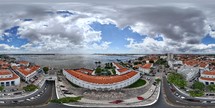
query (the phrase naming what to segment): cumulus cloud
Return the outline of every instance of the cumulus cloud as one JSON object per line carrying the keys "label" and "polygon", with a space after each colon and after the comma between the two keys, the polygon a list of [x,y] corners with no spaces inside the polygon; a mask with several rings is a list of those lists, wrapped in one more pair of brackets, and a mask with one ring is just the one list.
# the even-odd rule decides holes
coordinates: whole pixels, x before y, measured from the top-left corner
{"label": "cumulus cloud", "polygon": [[[103,3],[97,1],[95,5],[95,2],[85,3],[55,3],[50,6],[50,2],[46,3],[39,3],[25,4],[25,3],[17,5],[14,4],[0,5],[0,34],[4,33],[4,30],[16,25],[19,26],[18,33],[22,38],[26,39],[30,42],[21,46],[20,49],[27,51],[38,52],[36,51],[47,52],[57,52],[72,51],[75,49],[88,50],[96,49],[103,50],[108,49],[111,42],[103,41],[102,38],[102,33],[99,31],[94,31],[90,26],[91,23],[96,22],[103,24],[107,24],[111,23],[122,29],[128,27],[134,32],[144,35],[141,43],[132,38],[128,38],[127,40],[130,44],[124,46],[130,49],[144,53],[149,52],[159,52],[164,53],[169,51],[182,52],[210,51],[214,49],[214,44],[206,45],[200,43],[202,38],[208,33],[214,38],[214,31],[208,29],[208,24],[207,22],[210,11],[204,12],[198,6],[184,5],[171,5],[174,3],[169,3],[169,5],[163,5],[156,6],[149,2],[150,5],[130,5],[131,2],[127,2],[119,6],[113,3],[108,3],[108,5],[104,5]],[[74,14],[65,17],[55,13],[59,10],[66,10]],[[153,39],[161,34],[164,41],[158,41]],[[34,19],[31,21],[22,21],[26,18]],[[144,38],[145,34],[148,37]],[[0,39],[2,39],[1,35]]]}

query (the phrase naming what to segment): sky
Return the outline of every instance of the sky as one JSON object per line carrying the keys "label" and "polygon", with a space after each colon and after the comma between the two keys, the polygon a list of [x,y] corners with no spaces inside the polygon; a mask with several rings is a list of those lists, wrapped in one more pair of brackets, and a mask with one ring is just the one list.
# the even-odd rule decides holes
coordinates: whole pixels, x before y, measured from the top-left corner
{"label": "sky", "polygon": [[35,0],[0,0],[0,53],[49,53],[72,54],[114,53],[145,54],[180,53],[198,53],[202,54],[215,53],[215,2],[212,0]]}

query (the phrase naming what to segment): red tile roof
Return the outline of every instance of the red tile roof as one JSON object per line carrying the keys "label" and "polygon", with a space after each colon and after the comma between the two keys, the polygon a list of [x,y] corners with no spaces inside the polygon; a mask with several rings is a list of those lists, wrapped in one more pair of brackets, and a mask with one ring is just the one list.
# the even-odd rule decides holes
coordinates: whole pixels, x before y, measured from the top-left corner
{"label": "red tile roof", "polygon": [[19,78],[19,76],[14,73],[13,73],[9,70],[0,70],[0,75],[7,75],[12,74],[12,77],[8,78],[0,78],[0,82],[1,81],[13,80]]}
{"label": "red tile roof", "polygon": [[8,75],[12,74],[12,72],[8,70],[4,69],[1,69],[0,71],[0,75]]}
{"label": "red tile roof", "polygon": [[125,68],[118,63],[113,62],[113,64],[115,64],[117,68],[122,69],[120,68]]}
{"label": "red tile roof", "polygon": [[121,73],[129,70],[126,68],[119,68],[121,69],[116,69]]}
{"label": "red tile roof", "polygon": [[214,81],[215,81],[215,78],[208,78],[200,77],[201,80]]}
{"label": "red tile roof", "polygon": [[81,68],[75,71],[77,71],[86,72],[92,74],[93,72],[93,70],[84,68]]}
{"label": "red tile roof", "polygon": [[8,64],[8,63],[2,60],[0,60],[0,65]]}
{"label": "red tile roof", "polygon": [[26,65],[30,62],[26,61],[20,61],[19,64],[23,64]]}
{"label": "red tile roof", "polygon": [[99,84],[111,84],[123,81],[128,79],[132,77],[138,73],[134,71],[132,71],[122,75],[110,76],[95,76],[89,75],[79,72],[72,70],[64,70],[73,76],[81,80],[88,82]]}
{"label": "red tile roof", "polygon": [[19,78],[19,76],[13,73],[13,76],[10,78],[0,78],[0,82],[1,81],[14,80],[18,78]]}
{"label": "red tile roof", "polygon": [[140,67],[146,69],[150,69],[152,66],[152,64],[150,63],[148,63]]}
{"label": "red tile roof", "polygon": [[211,75],[215,75],[215,70],[211,71],[205,71],[201,74]]}
{"label": "red tile roof", "polygon": [[32,73],[40,68],[41,67],[36,65],[28,68],[20,67],[16,67],[17,70],[26,76]]}

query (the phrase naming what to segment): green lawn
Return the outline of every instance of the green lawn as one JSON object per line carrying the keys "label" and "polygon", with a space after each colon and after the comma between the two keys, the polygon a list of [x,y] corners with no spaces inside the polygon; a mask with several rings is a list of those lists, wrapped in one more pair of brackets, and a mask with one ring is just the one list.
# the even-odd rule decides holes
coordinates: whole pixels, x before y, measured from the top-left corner
{"label": "green lawn", "polygon": [[127,87],[128,88],[133,88],[142,86],[146,84],[146,81],[142,79],[137,80],[135,83],[134,83]]}

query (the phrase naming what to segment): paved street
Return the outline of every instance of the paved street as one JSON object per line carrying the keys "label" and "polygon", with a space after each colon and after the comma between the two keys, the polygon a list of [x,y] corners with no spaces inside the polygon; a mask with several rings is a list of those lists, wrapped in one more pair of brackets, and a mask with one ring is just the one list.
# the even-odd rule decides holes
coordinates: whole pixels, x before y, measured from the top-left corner
{"label": "paved street", "polygon": [[[27,97],[14,100],[14,99],[7,100],[7,103],[3,105],[1,103],[0,106],[2,108],[6,107],[5,108],[17,106],[21,106],[19,107],[22,108],[25,106],[27,107],[28,106],[36,106],[41,105],[49,103],[48,102],[51,98],[55,98],[55,91],[54,82],[46,82],[42,88],[38,90],[35,94],[28,96]],[[27,101],[26,99],[32,98],[30,97],[35,97],[35,99],[30,100],[32,101]],[[24,100],[25,101],[21,102],[12,103],[12,101],[19,101],[22,100],[20,101]],[[40,96],[36,96],[39,94],[40,94]],[[44,93],[41,93],[42,92]]]}

